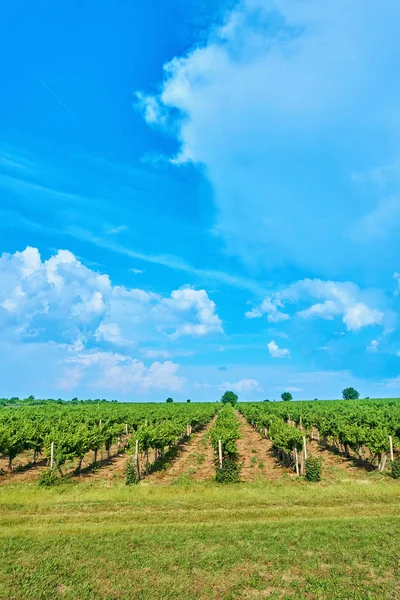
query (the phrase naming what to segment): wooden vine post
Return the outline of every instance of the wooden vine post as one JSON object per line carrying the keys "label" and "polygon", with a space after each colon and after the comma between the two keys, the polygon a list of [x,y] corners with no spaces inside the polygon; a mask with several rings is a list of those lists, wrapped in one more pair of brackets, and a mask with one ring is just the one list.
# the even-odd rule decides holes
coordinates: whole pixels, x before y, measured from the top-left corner
{"label": "wooden vine post", "polygon": [[134,462],[136,473],[136,477],[139,482],[140,479],[140,471],[139,452],[139,442],[140,441],[136,440],[135,445],[135,449]]}
{"label": "wooden vine post", "polygon": [[51,470],[54,466],[54,442],[51,442],[50,455],[50,468]]}
{"label": "wooden vine post", "polygon": [[302,439],[303,444],[301,456],[301,475],[304,475],[305,462],[307,458],[306,439],[306,438],[304,435]]}
{"label": "wooden vine post", "polygon": [[219,463],[220,469],[222,469],[223,461],[222,448],[222,444],[221,440],[218,440],[218,449]]}
{"label": "wooden vine post", "polygon": [[385,468],[387,457],[387,456],[388,455],[384,454],[381,460],[380,470],[382,473]]}
{"label": "wooden vine post", "polygon": [[394,460],[393,443],[393,441],[392,436],[389,436],[389,440],[390,454],[390,458],[393,463]]}
{"label": "wooden vine post", "polygon": [[299,466],[298,453],[297,446],[294,447],[295,466],[297,476],[299,476]]}

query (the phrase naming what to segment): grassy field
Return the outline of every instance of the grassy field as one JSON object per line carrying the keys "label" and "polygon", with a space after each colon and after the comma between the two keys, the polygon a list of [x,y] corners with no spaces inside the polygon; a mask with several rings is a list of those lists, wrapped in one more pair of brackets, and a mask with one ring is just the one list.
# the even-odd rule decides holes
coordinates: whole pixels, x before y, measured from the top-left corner
{"label": "grassy field", "polygon": [[66,600],[119,599],[193,599],[280,598],[345,600],[392,599],[400,597],[399,571],[400,555],[400,485],[391,479],[386,479],[313,484],[284,478],[274,483],[257,482],[229,486],[195,483],[184,480],[175,485],[126,487],[119,481],[67,483],[55,489],[41,489],[34,483],[10,483],[0,487],[0,599],[23,600],[62,598]]}

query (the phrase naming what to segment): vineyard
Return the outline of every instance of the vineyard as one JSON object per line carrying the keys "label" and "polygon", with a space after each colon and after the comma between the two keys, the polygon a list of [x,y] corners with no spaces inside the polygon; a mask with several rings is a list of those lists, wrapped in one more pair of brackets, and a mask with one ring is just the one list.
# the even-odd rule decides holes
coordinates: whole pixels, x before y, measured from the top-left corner
{"label": "vineyard", "polygon": [[58,470],[60,476],[65,475],[66,469],[80,473],[84,460],[87,465],[98,466],[99,456],[109,459],[113,450],[117,453],[126,452],[131,448],[133,440],[136,451],[145,457],[141,469],[148,474],[150,465],[150,451],[154,452],[154,462],[164,457],[165,450],[170,450],[185,438],[203,427],[213,416],[217,409],[217,404],[194,405],[190,404],[181,405],[109,404],[101,403],[96,406],[90,405],[69,405],[46,404],[42,405],[0,409],[0,454],[6,457],[8,470],[13,470],[13,462],[18,455],[24,455],[27,467],[44,458],[48,466]]}
{"label": "vineyard", "polygon": [[[31,469],[39,465],[59,478],[99,469],[114,457],[123,457],[128,483],[137,483],[158,470],[167,470],[175,460],[179,463],[180,450],[190,447],[204,429],[203,447],[212,449],[208,459],[210,470],[216,482],[231,483],[253,479],[245,476],[250,462],[259,466],[259,476],[263,474],[263,465],[273,465],[276,475],[285,471],[297,475],[306,475],[306,465],[317,454],[322,466],[322,452],[325,458],[339,456],[361,469],[397,473],[400,432],[400,401],[388,400],[239,403],[237,410],[228,403],[223,405],[217,403],[147,404],[90,403],[64,404],[50,403],[0,407],[0,480],[7,480],[7,474]],[[252,427],[259,437],[251,442],[260,449],[245,448],[249,433],[248,427]],[[46,474],[42,472],[43,482],[46,483]]]}
{"label": "vineyard", "polygon": [[307,442],[315,440],[321,446],[343,454],[347,458],[354,458],[361,464],[366,463],[372,467],[376,467],[380,472],[384,471],[389,456],[392,464],[397,456],[397,448],[400,436],[400,403],[396,400],[371,400],[367,401],[321,401],[272,404],[268,403],[246,404],[241,405],[240,410],[250,423],[264,436],[270,439],[282,460],[294,465],[299,475],[299,453],[301,453],[301,473],[304,468],[304,463],[307,457]]}
{"label": "vineyard", "polygon": [[58,599],[107,600],[111,598],[151,600],[249,598],[336,600],[399,597],[400,540],[397,534],[400,516],[400,400],[380,400],[240,403],[178,403],[124,404],[101,402],[35,402],[0,405],[0,596],[0,600],[29,600]]}

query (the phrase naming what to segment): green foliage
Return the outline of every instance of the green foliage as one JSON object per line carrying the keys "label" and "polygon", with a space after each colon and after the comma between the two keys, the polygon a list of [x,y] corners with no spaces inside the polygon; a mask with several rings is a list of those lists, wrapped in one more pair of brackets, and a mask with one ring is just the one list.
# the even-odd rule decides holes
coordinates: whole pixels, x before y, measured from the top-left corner
{"label": "green foliage", "polygon": [[166,399],[166,403],[173,403],[173,399],[170,397],[169,397]]}
{"label": "green foliage", "polygon": [[48,468],[50,469],[43,470],[41,473],[39,481],[39,486],[42,487],[52,487],[59,484],[60,480],[55,471],[53,467],[53,469]]}
{"label": "green foliage", "polygon": [[125,483],[126,485],[130,485],[139,483],[139,475],[137,472],[136,466],[134,463],[133,457],[127,461],[125,468]]}
{"label": "green foliage", "polygon": [[226,456],[222,462],[222,467],[220,467],[218,463],[217,467],[215,479],[216,482],[225,484],[230,483],[239,483],[240,479],[240,472],[242,467],[240,463],[232,457]]}
{"label": "green foliage", "polygon": [[291,401],[293,398],[291,393],[289,392],[283,392],[281,395],[281,399],[284,401]]}
{"label": "green foliage", "polygon": [[219,413],[214,426],[210,431],[211,442],[215,452],[218,456],[218,441],[221,440],[223,457],[228,456],[231,458],[237,458],[237,452],[236,441],[240,438],[239,425],[232,405],[230,403],[225,405]]}
{"label": "green foliage", "polygon": [[78,473],[83,459],[89,452],[93,452],[93,459],[96,459],[98,451],[103,448],[110,452],[113,445],[120,441],[123,449],[126,445],[125,428],[127,424],[133,443],[138,438],[141,450],[153,448],[161,451],[177,442],[185,433],[187,424],[190,423],[194,431],[208,423],[219,407],[218,403],[202,404],[136,404],[108,403],[99,401],[95,403],[67,403],[59,404],[54,402],[37,405],[26,405],[0,406],[0,454],[8,457],[10,468],[14,458],[21,452],[28,450],[43,454],[49,459],[51,452],[51,445],[54,441],[54,466],[60,471],[65,465],[68,470],[78,460]]}
{"label": "green foliage", "polygon": [[391,464],[391,469],[392,477],[396,479],[400,479],[400,459],[398,456]]}
{"label": "green foliage", "polygon": [[238,396],[235,392],[231,391],[226,391],[221,398],[220,401],[223,404],[230,404],[233,406],[235,406],[238,400]]}
{"label": "green foliage", "polygon": [[191,399],[187,399],[186,402],[189,403],[191,402]]}
{"label": "green foliage", "polygon": [[351,387],[347,387],[342,391],[342,395],[343,399],[348,400],[353,400],[358,399],[360,395],[358,391],[355,388]]}
{"label": "green foliage", "polygon": [[[359,401],[360,400],[314,401],[289,403],[242,403],[239,409],[252,425],[259,429],[266,430],[275,447],[289,453],[294,446],[300,449],[302,441],[302,436],[313,429],[319,430],[321,440],[347,453],[353,452],[356,457],[361,456],[375,466],[381,462],[383,455],[389,452],[389,436],[392,436],[393,446],[397,447],[400,436],[400,401],[396,399],[383,399]],[[291,422],[299,426],[302,419],[303,431],[288,425],[289,417]]]}
{"label": "green foliage", "polygon": [[[220,483],[233,483],[239,481],[241,466],[238,460],[238,454],[236,442],[240,437],[239,424],[233,407],[230,403],[226,403],[218,414],[216,421],[210,432],[211,441],[216,457],[216,467],[217,471],[215,480]],[[219,441],[221,441],[222,453],[222,467],[220,466],[218,453],[219,451]]]}
{"label": "green foliage", "polygon": [[305,462],[306,469],[306,473],[305,477],[307,481],[314,482],[318,482],[321,480],[322,466],[322,459],[317,457],[309,456]]}

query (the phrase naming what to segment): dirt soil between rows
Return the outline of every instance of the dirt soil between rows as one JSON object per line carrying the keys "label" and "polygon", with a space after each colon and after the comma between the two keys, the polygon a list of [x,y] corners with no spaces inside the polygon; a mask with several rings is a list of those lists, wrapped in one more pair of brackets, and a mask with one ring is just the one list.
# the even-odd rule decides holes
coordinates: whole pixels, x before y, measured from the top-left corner
{"label": "dirt soil between rows", "polygon": [[261,479],[274,480],[280,478],[285,473],[289,476],[296,476],[291,470],[281,465],[273,454],[271,441],[264,438],[250,425],[243,415],[237,412],[237,417],[240,424],[241,437],[237,443],[240,462],[242,463],[241,480],[245,482],[254,481]]}
{"label": "dirt soil between rows", "polygon": [[186,477],[192,480],[200,482],[211,482],[215,475],[214,454],[211,444],[209,433],[211,428],[215,421],[215,417],[204,429],[192,435],[188,442],[181,446],[178,456],[170,466],[163,470],[151,474],[142,481],[142,485],[155,484],[172,484]]}

